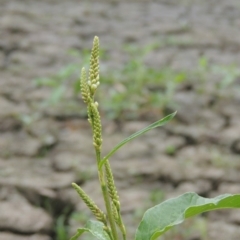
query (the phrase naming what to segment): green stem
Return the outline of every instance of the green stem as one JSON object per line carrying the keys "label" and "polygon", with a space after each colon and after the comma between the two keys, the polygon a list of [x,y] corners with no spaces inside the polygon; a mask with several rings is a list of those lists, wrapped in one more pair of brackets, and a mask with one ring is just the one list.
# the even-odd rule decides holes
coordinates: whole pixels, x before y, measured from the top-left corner
{"label": "green stem", "polygon": [[118,211],[119,218],[120,224],[120,226],[119,226],[123,236],[123,240],[126,240],[126,230],[124,225],[122,219],[120,212]]}
{"label": "green stem", "polygon": [[[118,236],[116,227],[114,217],[112,212],[111,203],[109,197],[107,186],[105,180],[104,172],[103,168],[102,168],[98,170],[99,178],[101,186],[102,192],[104,199],[105,204],[108,218],[110,225],[113,237],[114,240],[118,240]],[[101,153],[97,150],[96,149],[97,162],[99,163],[101,159],[100,154]]]}

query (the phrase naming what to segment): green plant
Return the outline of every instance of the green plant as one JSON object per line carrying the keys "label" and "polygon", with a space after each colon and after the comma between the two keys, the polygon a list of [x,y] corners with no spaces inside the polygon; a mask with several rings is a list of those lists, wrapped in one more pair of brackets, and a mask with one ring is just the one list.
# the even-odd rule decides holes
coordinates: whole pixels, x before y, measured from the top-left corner
{"label": "green plant", "polygon": [[65,223],[66,217],[65,215],[62,215],[58,217],[56,221],[55,231],[56,233],[56,239],[59,240],[66,240],[68,236],[68,231],[67,227]]}
{"label": "green plant", "polygon": [[177,150],[175,146],[171,145],[167,146],[165,150],[166,154],[170,155],[174,155],[175,154]]}
{"label": "green plant", "polygon": [[[98,109],[98,104],[94,99],[96,90],[99,85],[99,40],[95,36],[93,43],[93,47],[91,55],[88,80],[84,67],[81,73],[81,92],[83,100],[87,105],[88,120],[92,128],[93,136],[93,144],[95,149],[99,180],[106,209],[106,213],[98,207],[90,197],[85,193],[81,187],[74,183],[72,185],[81,198],[96,217],[97,221],[88,221],[84,228],[79,228],[71,240],[76,240],[85,232],[89,232],[98,239],[103,240],[110,240],[127,239],[125,227],[122,220],[120,203],[109,161],[110,157],[120,148],[128,142],[150,130],[163,125],[170,121],[177,112],[171,114],[141,130],[133,134],[118,144],[103,158],[101,153],[102,139],[102,126],[100,116]],[[136,231],[135,240],[154,240],[161,236],[174,226],[180,224],[186,219],[204,212],[218,209],[231,208],[240,208],[240,194],[233,195],[227,194],[210,199],[199,196],[195,193],[186,193],[178,197],[167,200],[146,211]],[[120,239],[119,232],[122,236]]]}
{"label": "green plant", "polygon": [[218,88],[226,90],[225,89],[225,88],[232,84],[234,81],[240,77],[240,72],[239,68],[235,65],[231,64],[231,65],[224,66],[220,65],[215,65],[212,67],[212,71],[214,74],[222,76],[222,80],[219,82],[218,87]]}
{"label": "green plant", "polygon": [[203,57],[199,58],[197,71],[192,74],[196,77],[201,80],[202,84],[202,86],[203,92],[206,87],[205,85],[206,85],[208,79],[208,75],[214,75],[218,80],[215,85],[216,89],[218,90],[218,94],[222,92],[225,92],[226,88],[232,85],[240,76],[240,71],[238,67],[234,64],[224,65],[217,64],[213,64],[209,63],[209,61],[205,56],[201,56]]}

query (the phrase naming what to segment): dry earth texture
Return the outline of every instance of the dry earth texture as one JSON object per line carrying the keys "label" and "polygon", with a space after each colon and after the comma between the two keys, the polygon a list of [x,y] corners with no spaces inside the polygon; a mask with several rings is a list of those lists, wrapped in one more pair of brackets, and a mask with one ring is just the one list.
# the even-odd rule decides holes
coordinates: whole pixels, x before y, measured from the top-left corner
{"label": "dry earth texture", "polygon": [[[47,86],[37,87],[34,79],[55,74],[70,63],[79,64],[79,73],[82,54],[76,56],[68,51],[80,52],[84,49],[90,49],[93,37],[99,35],[102,49],[108,54],[108,58],[103,59],[101,66],[102,70],[119,69],[129,60],[122,48],[127,45],[134,45],[140,49],[154,43],[160,46],[144,55],[144,64],[157,68],[168,67],[177,71],[191,71],[199,67],[198,62],[202,56],[217,66],[229,66],[235,63],[236,69],[240,68],[240,0],[205,0],[111,1],[45,0],[41,1],[23,0],[0,0],[0,133],[0,240],[64,240],[86,221],[91,215],[70,185],[73,181],[81,185],[99,204],[103,205],[99,190],[90,130],[84,114],[84,110],[80,97],[73,97],[70,85],[64,93],[64,100],[57,104],[44,107],[42,102],[50,97],[53,90]],[[120,121],[111,121],[104,116],[104,147],[105,152],[125,137],[158,119],[171,110],[178,110],[177,118],[165,127],[149,133],[144,137],[134,141],[117,153],[111,161],[122,203],[124,216],[130,237],[134,235],[134,229],[146,208],[167,198],[191,191],[209,197],[224,193],[240,193],[240,81],[238,73],[230,84],[224,84],[223,76],[208,73],[202,81],[190,80],[179,86],[172,100],[177,104],[172,108],[168,108],[150,116],[148,112],[142,114],[140,118]],[[208,214],[187,222],[180,228],[175,229],[164,239],[179,240],[240,240],[240,213],[236,211],[224,211]],[[92,239],[86,235],[82,239]]]}

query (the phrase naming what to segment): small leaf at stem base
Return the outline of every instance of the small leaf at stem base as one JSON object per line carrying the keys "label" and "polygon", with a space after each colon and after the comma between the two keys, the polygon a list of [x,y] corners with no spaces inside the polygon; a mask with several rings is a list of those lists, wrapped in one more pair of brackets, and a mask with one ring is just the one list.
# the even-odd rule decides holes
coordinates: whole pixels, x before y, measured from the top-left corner
{"label": "small leaf at stem base", "polygon": [[108,235],[103,229],[104,226],[103,223],[96,221],[89,220],[85,226],[84,228],[80,228],[76,231],[78,232],[69,240],[77,240],[84,232],[88,232],[90,233],[94,236],[99,240],[110,240],[109,236]]}

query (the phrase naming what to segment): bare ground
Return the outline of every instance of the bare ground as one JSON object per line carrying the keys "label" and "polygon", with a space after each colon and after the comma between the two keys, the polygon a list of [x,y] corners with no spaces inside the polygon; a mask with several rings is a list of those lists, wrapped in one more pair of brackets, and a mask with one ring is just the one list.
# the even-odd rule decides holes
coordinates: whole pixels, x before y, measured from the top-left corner
{"label": "bare ground", "polygon": [[[141,47],[158,42],[164,42],[162,47],[146,56],[145,63],[151,66],[158,67],[169,66],[174,69],[189,71],[196,68],[200,57],[205,56],[213,64],[235,64],[239,69],[240,63],[240,5],[238,0],[182,1],[77,1],[60,1],[0,0],[0,66],[1,70],[0,85],[0,240],[44,240],[57,239],[56,227],[61,228],[61,218],[69,228],[69,232],[73,233],[77,227],[84,224],[86,218],[90,215],[70,185],[74,181],[78,183],[102,206],[98,184],[89,126],[76,107],[69,110],[65,102],[47,109],[41,107],[41,102],[52,94],[48,87],[37,87],[32,79],[53,74],[69,63],[79,63],[79,57],[69,55],[68,51],[72,49],[79,51],[86,48],[90,49],[93,36],[98,34],[103,49],[108,52],[109,58],[104,60],[103,68],[117,68],[126,62],[126,56],[122,48],[129,43]],[[224,193],[240,193],[240,169],[240,78],[224,89],[217,88],[220,80],[212,76],[206,76],[207,81],[203,85],[197,84],[188,88],[181,88],[173,98],[177,105],[178,114],[175,120],[165,127],[151,132],[120,150],[111,161],[122,203],[124,215],[131,237],[139,219],[146,208],[167,198],[181,194],[187,191],[195,191],[203,196],[209,197]],[[210,239],[235,240],[240,238],[240,213],[236,211],[212,213],[186,223],[183,230],[177,228],[167,238],[174,240],[205,240]],[[104,153],[123,138],[145,126],[156,119],[143,118],[123,122],[119,124],[104,119]],[[82,107],[79,99],[74,99],[75,103]],[[68,101],[72,99],[71,94],[66,93]]]}

